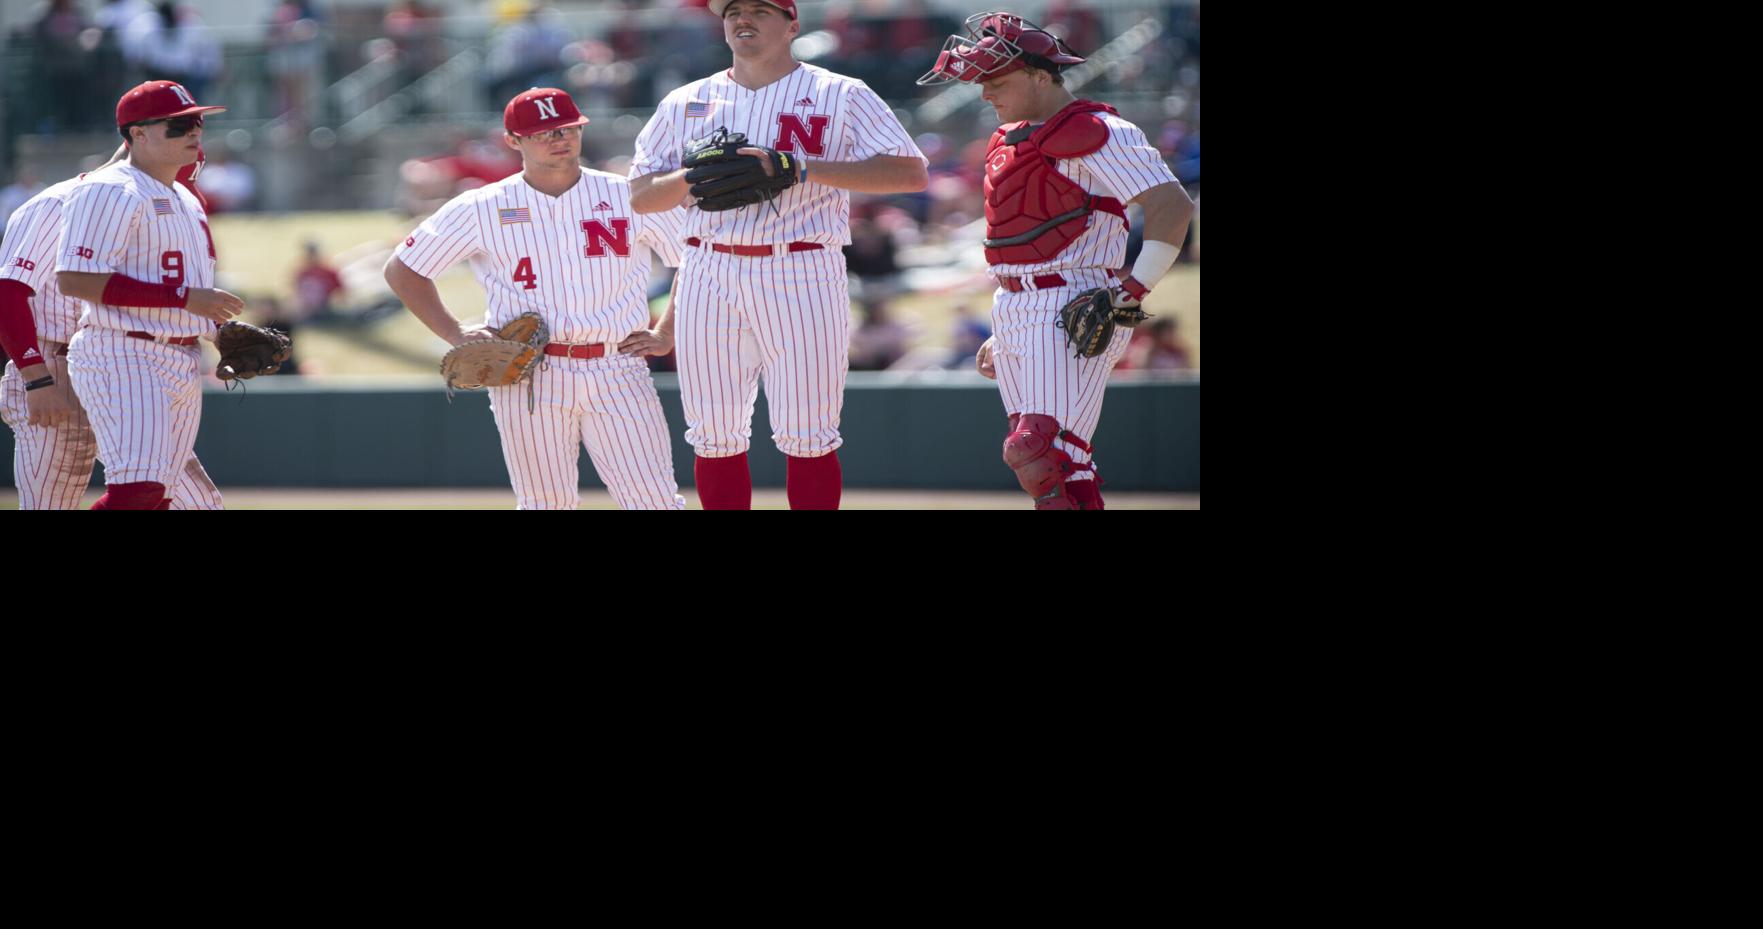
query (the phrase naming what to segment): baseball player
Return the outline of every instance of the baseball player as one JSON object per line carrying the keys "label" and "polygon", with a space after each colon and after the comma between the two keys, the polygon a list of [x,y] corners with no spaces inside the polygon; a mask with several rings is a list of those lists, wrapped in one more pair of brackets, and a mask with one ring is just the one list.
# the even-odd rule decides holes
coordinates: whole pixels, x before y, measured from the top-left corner
{"label": "baseball player", "polygon": [[[97,452],[96,439],[66,370],[67,344],[78,322],[79,303],[61,293],[52,274],[66,195],[84,174],[41,191],[14,212],[0,255],[0,339],[13,359],[0,382],[0,416],[15,431],[14,470],[21,509],[76,509],[90,480]],[[171,492],[173,509],[219,508],[219,497],[212,484],[181,470]],[[195,179],[201,160],[181,168],[177,179],[197,192]],[[123,159],[129,149],[122,145],[100,170]]]}
{"label": "baseball player", "polygon": [[[205,114],[225,108],[199,105],[184,87],[172,81],[147,81],[125,93],[116,107],[116,124],[129,151],[126,160],[86,176],[66,193],[56,261],[56,282],[62,294],[85,303],[68,349],[68,366],[78,398],[88,413],[106,475],[106,491],[93,509],[170,509],[167,489],[186,479],[213,487],[193,452],[201,411],[201,355],[196,341],[243,310],[241,298],[214,287],[216,252],[201,202],[188,187],[175,183],[181,168],[198,161]],[[209,505],[219,507],[219,492],[210,490]]]}
{"label": "baseball player", "polygon": [[927,160],[889,109],[863,82],[795,61],[790,44],[800,33],[795,0],[709,0],[709,10],[722,18],[725,40],[733,51],[733,68],[670,92],[639,136],[631,170],[633,203],[639,212],[666,210],[693,202],[682,164],[682,148],[722,127],[743,134],[753,145],[738,151],[761,158],[770,178],[780,168],[797,173],[797,182],[774,200],[724,211],[688,210],[686,221],[686,254],[675,286],[680,382],[700,499],[705,509],[750,509],[751,482],[747,459],[757,387],[763,377],[775,444],[787,457],[787,493],[792,509],[837,509],[842,489],[838,430],[848,363],[849,292],[842,246],[850,244],[849,191],[881,194],[920,191],[928,185]]}
{"label": "baseball player", "polygon": [[[519,509],[575,509],[578,505],[579,449],[585,445],[596,470],[621,509],[685,509],[685,500],[678,494],[664,414],[643,354],[665,354],[673,347],[671,330],[650,330],[646,292],[653,252],[670,265],[679,264],[679,213],[639,216],[632,210],[628,179],[581,167],[582,127],[588,123],[566,91],[537,87],[515,97],[504,110],[505,143],[522,153],[524,172],[455,197],[422,223],[387,260],[384,277],[397,295],[428,328],[451,345],[492,337],[496,329],[527,312],[541,314],[552,339],[531,382],[490,388],[491,404]],[[464,258],[489,298],[485,326],[464,329],[442,303],[432,279]]]}
{"label": "baseball player", "polygon": [[[1077,99],[1063,86],[1061,70],[1084,61],[1053,35],[1011,13],[987,12],[968,18],[965,35],[951,36],[920,85],[957,81],[980,85],[1002,124],[992,137],[985,168],[988,265],[999,286],[994,295],[993,336],[981,349],[976,362],[981,373],[998,380],[1009,424],[1002,457],[1040,509],[1103,509],[1089,440],[1098,424],[1107,377],[1129,345],[1131,328],[1121,325],[1095,357],[1077,357],[1060,325],[1060,309],[1083,295],[1103,288],[1115,309],[1130,314],[1176,260],[1194,206],[1144,132],[1103,104]],[[1130,272],[1123,268],[1128,236],[1125,204],[1140,203],[1145,213],[1144,245]]]}

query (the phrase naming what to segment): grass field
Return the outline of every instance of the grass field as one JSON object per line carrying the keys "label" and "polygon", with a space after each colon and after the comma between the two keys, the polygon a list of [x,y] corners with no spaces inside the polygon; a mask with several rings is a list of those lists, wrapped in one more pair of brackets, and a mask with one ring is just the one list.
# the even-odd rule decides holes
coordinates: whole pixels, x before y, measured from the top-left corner
{"label": "grass field", "polygon": [[[213,225],[218,247],[220,285],[250,300],[246,320],[261,319],[261,298],[290,299],[292,276],[303,260],[305,241],[317,241],[321,253],[341,272],[348,287],[343,309],[358,310],[391,297],[379,272],[387,256],[418,222],[384,211],[275,214],[234,214],[217,216]],[[362,324],[341,319],[297,329],[297,356],[321,375],[433,374],[446,346],[405,310],[389,316]],[[916,350],[932,354],[949,346],[957,308],[964,305],[983,317],[989,312],[992,283],[981,274],[936,274],[936,285],[900,295],[892,301],[891,316],[911,331]],[[1178,265],[1150,296],[1145,305],[1151,314],[1177,316],[1183,338],[1193,348],[1197,365],[1200,346],[1200,271],[1197,265]],[[435,281],[445,303],[462,321],[482,318],[486,299],[465,264],[459,264]]]}
{"label": "grass field", "polygon": [[[324,489],[222,488],[227,508],[237,510],[439,510],[446,509],[505,510],[513,508],[513,497],[509,489]],[[1013,493],[848,490],[843,494],[842,509],[858,510],[1029,510],[1026,495]],[[1108,494],[1107,507],[1120,510],[1153,509],[1200,510],[1199,494]],[[782,489],[755,489],[755,509],[783,510],[789,508]],[[582,509],[616,510],[606,491],[583,490]],[[0,511],[18,508],[16,491],[0,489]],[[689,487],[683,493],[690,509],[699,509],[695,496]],[[83,505],[89,507],[98,498],[99,490],[90,491]]]}

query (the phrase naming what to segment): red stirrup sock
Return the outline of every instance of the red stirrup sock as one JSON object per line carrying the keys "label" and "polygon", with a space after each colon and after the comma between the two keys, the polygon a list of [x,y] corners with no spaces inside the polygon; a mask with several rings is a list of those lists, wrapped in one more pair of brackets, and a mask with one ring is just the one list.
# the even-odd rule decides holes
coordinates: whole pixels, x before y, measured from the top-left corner
{"label": "red stirrup sock", "polygon": [[747,454],[743,453],[734,456],[721,458],[695,457],[695,478],[701,505],[704,510],[752,510],[752,487]]}
{"label": "red stirrup sock", "polygon": [[139,482],[122,484],[107,484],[106,491],[92,507],[93,510],[150,510],[158,508],[164,497],[164,485],[154,482]]}
{"label": "red stirrup sock", "polygon": [[787,457],[786,492],[792,510],[837,510],[840,504],[842,489],[842,470],[836,451],[814,458]]}

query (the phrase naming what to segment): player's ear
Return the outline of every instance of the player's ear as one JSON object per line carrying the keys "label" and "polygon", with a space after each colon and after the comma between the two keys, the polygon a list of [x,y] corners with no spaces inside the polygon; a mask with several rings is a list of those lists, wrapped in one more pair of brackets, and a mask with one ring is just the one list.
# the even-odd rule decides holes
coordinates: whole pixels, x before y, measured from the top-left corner
{"label": "player's ear", "polygon": [[505,133],[504,138],[505,143],[508,147],[517,151],[520,149],[518,138],[511,133]]}

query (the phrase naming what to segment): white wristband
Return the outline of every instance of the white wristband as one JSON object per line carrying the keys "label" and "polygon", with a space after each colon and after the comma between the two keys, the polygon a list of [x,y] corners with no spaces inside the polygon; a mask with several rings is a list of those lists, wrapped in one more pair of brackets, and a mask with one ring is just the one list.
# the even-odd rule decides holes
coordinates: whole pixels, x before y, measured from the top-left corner
{"label": "white wristband", "polygon": [[1131,276],[1148,289],[1154,287],[1173,265],[1179,254],[1179,247],[1166,242],[1146,239],[1143,243],[1141,251],[1132,268]]}

